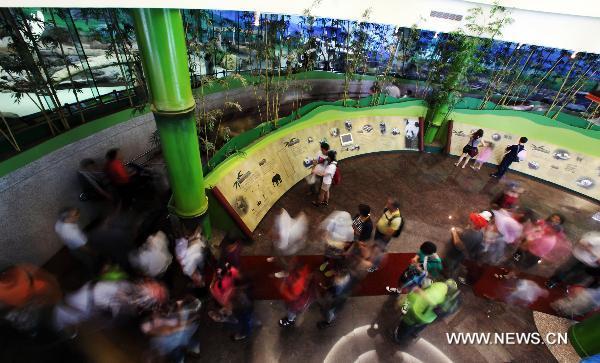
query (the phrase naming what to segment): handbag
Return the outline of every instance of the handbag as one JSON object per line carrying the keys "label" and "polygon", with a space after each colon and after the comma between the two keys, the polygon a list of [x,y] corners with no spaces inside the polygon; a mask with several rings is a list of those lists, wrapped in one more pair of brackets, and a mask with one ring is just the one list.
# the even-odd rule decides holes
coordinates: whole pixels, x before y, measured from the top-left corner
{"label": "handbag", "polygon": [[472,148],[468,151],[468,155],[473,158],[474,157],[478,154],[478,148],[474,147],[470,147]]}

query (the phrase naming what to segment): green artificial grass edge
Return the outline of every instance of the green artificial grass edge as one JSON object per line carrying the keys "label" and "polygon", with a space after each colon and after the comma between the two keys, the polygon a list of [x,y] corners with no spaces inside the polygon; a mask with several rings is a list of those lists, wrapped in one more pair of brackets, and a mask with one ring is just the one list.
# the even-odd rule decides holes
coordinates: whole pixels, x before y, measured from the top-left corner
{"label": "green artificial grass edge", "polygon": [[0,163],[0,177],[4,176],[46,155],[67,145],[85,138],[98,132],[118,124],[129,120],[133,117],[137,117],[150,112],[150,108],[148,104],[142,112],[135,112],[134,109],[127,109],[90,122],[69,130],[35,146],[12,157]]}

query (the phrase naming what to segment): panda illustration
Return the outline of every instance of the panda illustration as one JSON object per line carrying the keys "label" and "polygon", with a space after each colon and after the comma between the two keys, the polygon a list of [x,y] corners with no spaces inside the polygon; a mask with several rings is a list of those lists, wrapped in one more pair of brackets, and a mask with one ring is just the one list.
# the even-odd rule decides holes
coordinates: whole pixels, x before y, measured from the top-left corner
{"label": "panda illustration", "polygon": [[413,121],[405,118],[405,149],[418,149],[419,121]]}

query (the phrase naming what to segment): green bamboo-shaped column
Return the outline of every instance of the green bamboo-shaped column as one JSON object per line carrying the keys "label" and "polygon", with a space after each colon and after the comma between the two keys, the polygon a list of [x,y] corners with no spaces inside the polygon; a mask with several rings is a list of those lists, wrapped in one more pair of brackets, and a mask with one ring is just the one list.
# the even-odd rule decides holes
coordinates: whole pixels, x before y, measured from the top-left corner
{"label": "green bamboo-shaped column", "polygon": [[[205,191],[194,113],[195,103],[191,88],[183,23],[179,10],[173,9],[133,9],[132,13],[134,19],[136,35],[150,96],[150,100],[160,137],[163,155],[166,162],[170,183],[173,193],[170,205],[172,211],[179,216],[185,218],[199,217],[207,211],[208,203]],[[210,233],[206,228],[209,224],[205,222],[205,232]]]}

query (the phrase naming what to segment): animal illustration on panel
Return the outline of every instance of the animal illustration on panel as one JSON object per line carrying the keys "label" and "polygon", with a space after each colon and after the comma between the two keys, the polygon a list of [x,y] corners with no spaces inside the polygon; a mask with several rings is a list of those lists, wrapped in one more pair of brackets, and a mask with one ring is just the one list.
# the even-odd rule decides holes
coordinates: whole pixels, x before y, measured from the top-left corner
{"label": "animal illustration on panel", "polygon": [[281,182],[282,184],[282,179],[280,175],[278,173],[274,175],[272,179],[272,183],[274,187],[278,186]]}

